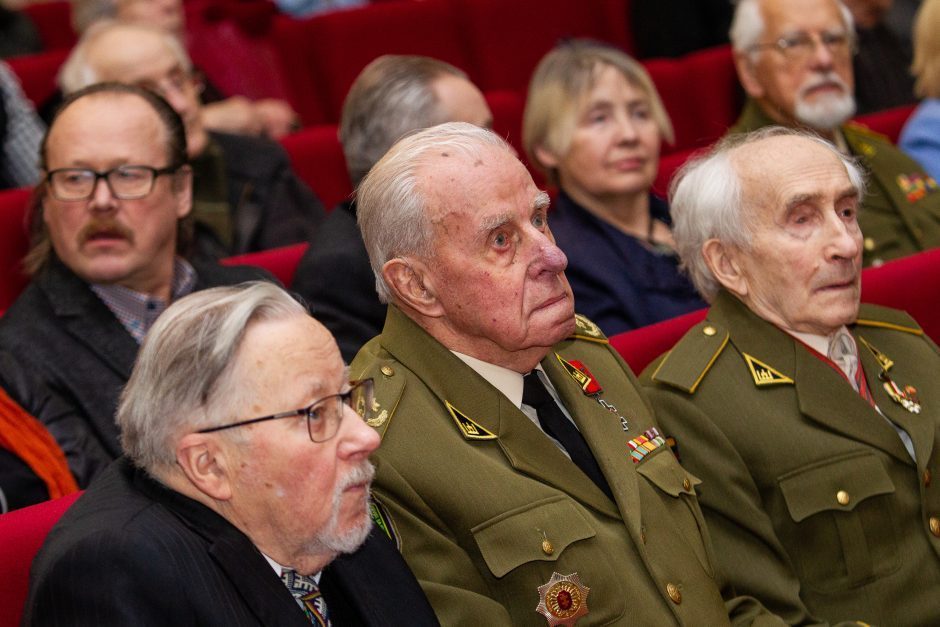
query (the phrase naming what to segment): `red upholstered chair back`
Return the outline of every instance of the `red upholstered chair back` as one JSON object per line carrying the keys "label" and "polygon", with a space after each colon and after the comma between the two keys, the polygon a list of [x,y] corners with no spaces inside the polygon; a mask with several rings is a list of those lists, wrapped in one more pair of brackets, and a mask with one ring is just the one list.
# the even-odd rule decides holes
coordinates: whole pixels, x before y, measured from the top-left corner
{"label": "red upholstered chair back", "polygon": [[68,57],[70,51],[66,48],[44,52],[33,55],[27,55],[11,58],[6,60],[12,71],[17,75],[24,93],[37,108],[44,104],[57,90],[56,79],[59,69]]}
{"label": "red upholstered chair back", "polygon": [[[880,267],[864,269],[862,277],[862,302],[886,306],[906,311],[921,325],[927,335],[936,342],[940,341],[940,309],[937,305],[936,288],[940,283],[940,249],[935,249],[887,263]],[[627,362],[635,373],[639,373],[659,355],[671,349],[687,330],[704,319],[707,310],[704,309],[669,320],[610,337],[611,344]]]}
{"label": "red upholstered chair back", "polygon": [[28,250],[29,239],[26,224],[26,211],[31,189],[0,190],[0,315],[16,300],[30,280],[22,271],[21,260]]}
{"label": "red upholstered chair back", "polygon": [[261,267],[272,273],[286,288],[290,288],[299,262],[308,248],[309,243],[301,243],[259,252],[249,253],[231,257],[221,260],[222,264],[227,266],[240,265],[249,265]]}
{"label": "red upholstered chair back", "polygon": [[48,2],[34,2],[28,3],[22,9],[35,25],[45,50],[53,50],[68,49],[75,45],[77,36],[72,27],[71,20],[71,3],[66,0],[56,0]]}
{"label": "red upholstered chair back", "polygon": [[864,115],[858,116],[855,121],[871,129],[888,137],[893,143],[897,143],[899,136],[904,125],[916,107],[916,105],[903,105],[901,106],[892,108]]}
{"label": "red upholstered chair back", "polygon": [[348,198],[353,191],[342,147],[337,137],[337,125],[324,125],[308,128],[284,137],[280,141],[290,157],[294,171],[319,197],[327,211],[331,210],[340,202]]}
{"label": "red upholstered chair back", "polygon": [[47,534],[67,509],[71,506],[81,493],[76,493],[71,495],[4,514],[0,516],[0,556],[2,556],[2,568],[0,568],[0,625],[11,626],[19,625],[27,596],[30,567],[33,559],[44,541]]}

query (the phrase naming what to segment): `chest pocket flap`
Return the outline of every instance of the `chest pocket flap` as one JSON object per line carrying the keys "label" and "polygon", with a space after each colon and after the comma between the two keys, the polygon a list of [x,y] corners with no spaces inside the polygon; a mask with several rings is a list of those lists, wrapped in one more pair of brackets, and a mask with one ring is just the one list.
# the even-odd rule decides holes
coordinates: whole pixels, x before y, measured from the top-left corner
{"label": "chest pocket flap", "polygon": [[852,511],[857,504],[873,496],[893,493],[895,488],[883,465],[873,453],[863,452],[834,460],[828,460],[799,469],[780,477],[779,484],[791,517],[796,522],[800,522],[813,515],[826,510]]}
{"label": "chest pocket flap", "polygon": [[[556,561],[567,547],[575,542],[593,537],[597,535],[590,523],[574,504],[567,497],[560,496],[540,501],[506,512],[471,529],[474,538],[488,567],[495,577],[502,577],[520,565],[537,560],[546,561]],[[553,548],[549,556],[543,549],[543,540],[548,540]]]}

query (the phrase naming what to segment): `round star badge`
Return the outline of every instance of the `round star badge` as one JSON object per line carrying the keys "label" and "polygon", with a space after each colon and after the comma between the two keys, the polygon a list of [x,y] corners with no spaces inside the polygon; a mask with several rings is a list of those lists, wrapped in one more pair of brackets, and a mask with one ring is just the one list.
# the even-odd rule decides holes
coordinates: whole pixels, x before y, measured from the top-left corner
{"label": "round star badge", "polygon": [[546,617],[548,626],[553,627],[560,625],[571,626],[575,624],[578,619],[588,614],[587,599],[590,589],[582,584],[577,573],[562,575],[554,571],[552,576],[546,584],[538,587],[540,598],[536,611]]}

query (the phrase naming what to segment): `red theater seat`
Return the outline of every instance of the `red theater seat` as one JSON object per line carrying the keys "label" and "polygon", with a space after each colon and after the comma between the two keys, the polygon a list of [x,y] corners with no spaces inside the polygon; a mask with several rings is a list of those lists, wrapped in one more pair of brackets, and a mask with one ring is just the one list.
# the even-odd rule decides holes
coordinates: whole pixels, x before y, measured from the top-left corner
{"label": "red theater seat", "polygon": [[281,143],[289,154],[294,169],[298,176],[312,188],[323,203],[327,211],[331,211],[334,206],[349,197],[353,191],[346,165],[344,154],[337,135],[337,127],[333,125],[325,125],[305,129],[281,139]]}
{"label": "red theater seat", "polygon": [[27,14],[36,27],[46,51],[52,50],[69,49],[76,44],[77,38],[71,23],[71,3],[66,0],[55,0],[48,2],[32,2],[23,7],[22,11]]}
{"label": "red theater seat", "polygon": [[0,190],[0,315],[16,300],[30,280],[22,271],[21,260],[28,250],[29,238],[26,223],[27,208],[31,189]]}
{"label": "red theater seat", "polygon": [[0,553],[4,565],[0,569],[0,625],[9,626],[19,625],[27,597],[30,565],[52,527],[82,493],[76,493],[71,495],[4,514],[0,516]]}
{"label": "red theater seat", "polygon": [[467,34],[472,58],[479,70],[478,85],[485,90],[515,89],[525,91],[533,71],[541,58],[561,40],[573,38],[591,38],[607,42],[629,51],[632,45],[626,30],[628,2],[611,0],[586,2],[574,2],[568,0],[461,0],[462,26]]}
{"label": "red theater seat", "polygon": [[222,264],[227,266],[240,265],[249,265],[261,267],[272,273],[288,290],[293,282],[294,275],[300,260],[308,248],[309,243],[300,243],[292,245],[264,251],[234,256],[221,260]]}
{"label": "red theater seat", "polygon": [[667,197],[670,182],[675,174],[689,158],[691,158],[697,151],[702,149],[691,148],[661,156],[657,176],[653,184],[653,192],[663,198]]}
{"label": "red theater seat", "polygon": [[904,105],[856,117],[855,122],[859,123],[871,129],[888,137],[892,143],[896,143],[905,123],[916,107],[916,105]]}
{"label": "red theater seat", "polygon": [[46,102],[57,90],[56,78],[60,68],[68,56],[70,51],[65,48],[32,55],[28,55],[7,59],[6,61],[18,78],[25,94],[37,108]]}

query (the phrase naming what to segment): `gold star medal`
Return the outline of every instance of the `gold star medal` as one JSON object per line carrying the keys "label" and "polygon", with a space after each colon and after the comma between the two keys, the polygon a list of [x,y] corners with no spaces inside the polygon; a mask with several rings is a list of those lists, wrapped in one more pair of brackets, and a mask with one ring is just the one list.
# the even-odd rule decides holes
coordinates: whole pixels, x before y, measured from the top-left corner
{"label": "gold star medal", "polygon": [[553,627],[560,625],[571,626],[575,624],[578,619],[588,614],[587,599],[590,589],[582,584],[577,573],[562,575],[554,571],[549,581],[545,584],[538,587],[540,598],[536,611],[546,617],[548,626]]}

